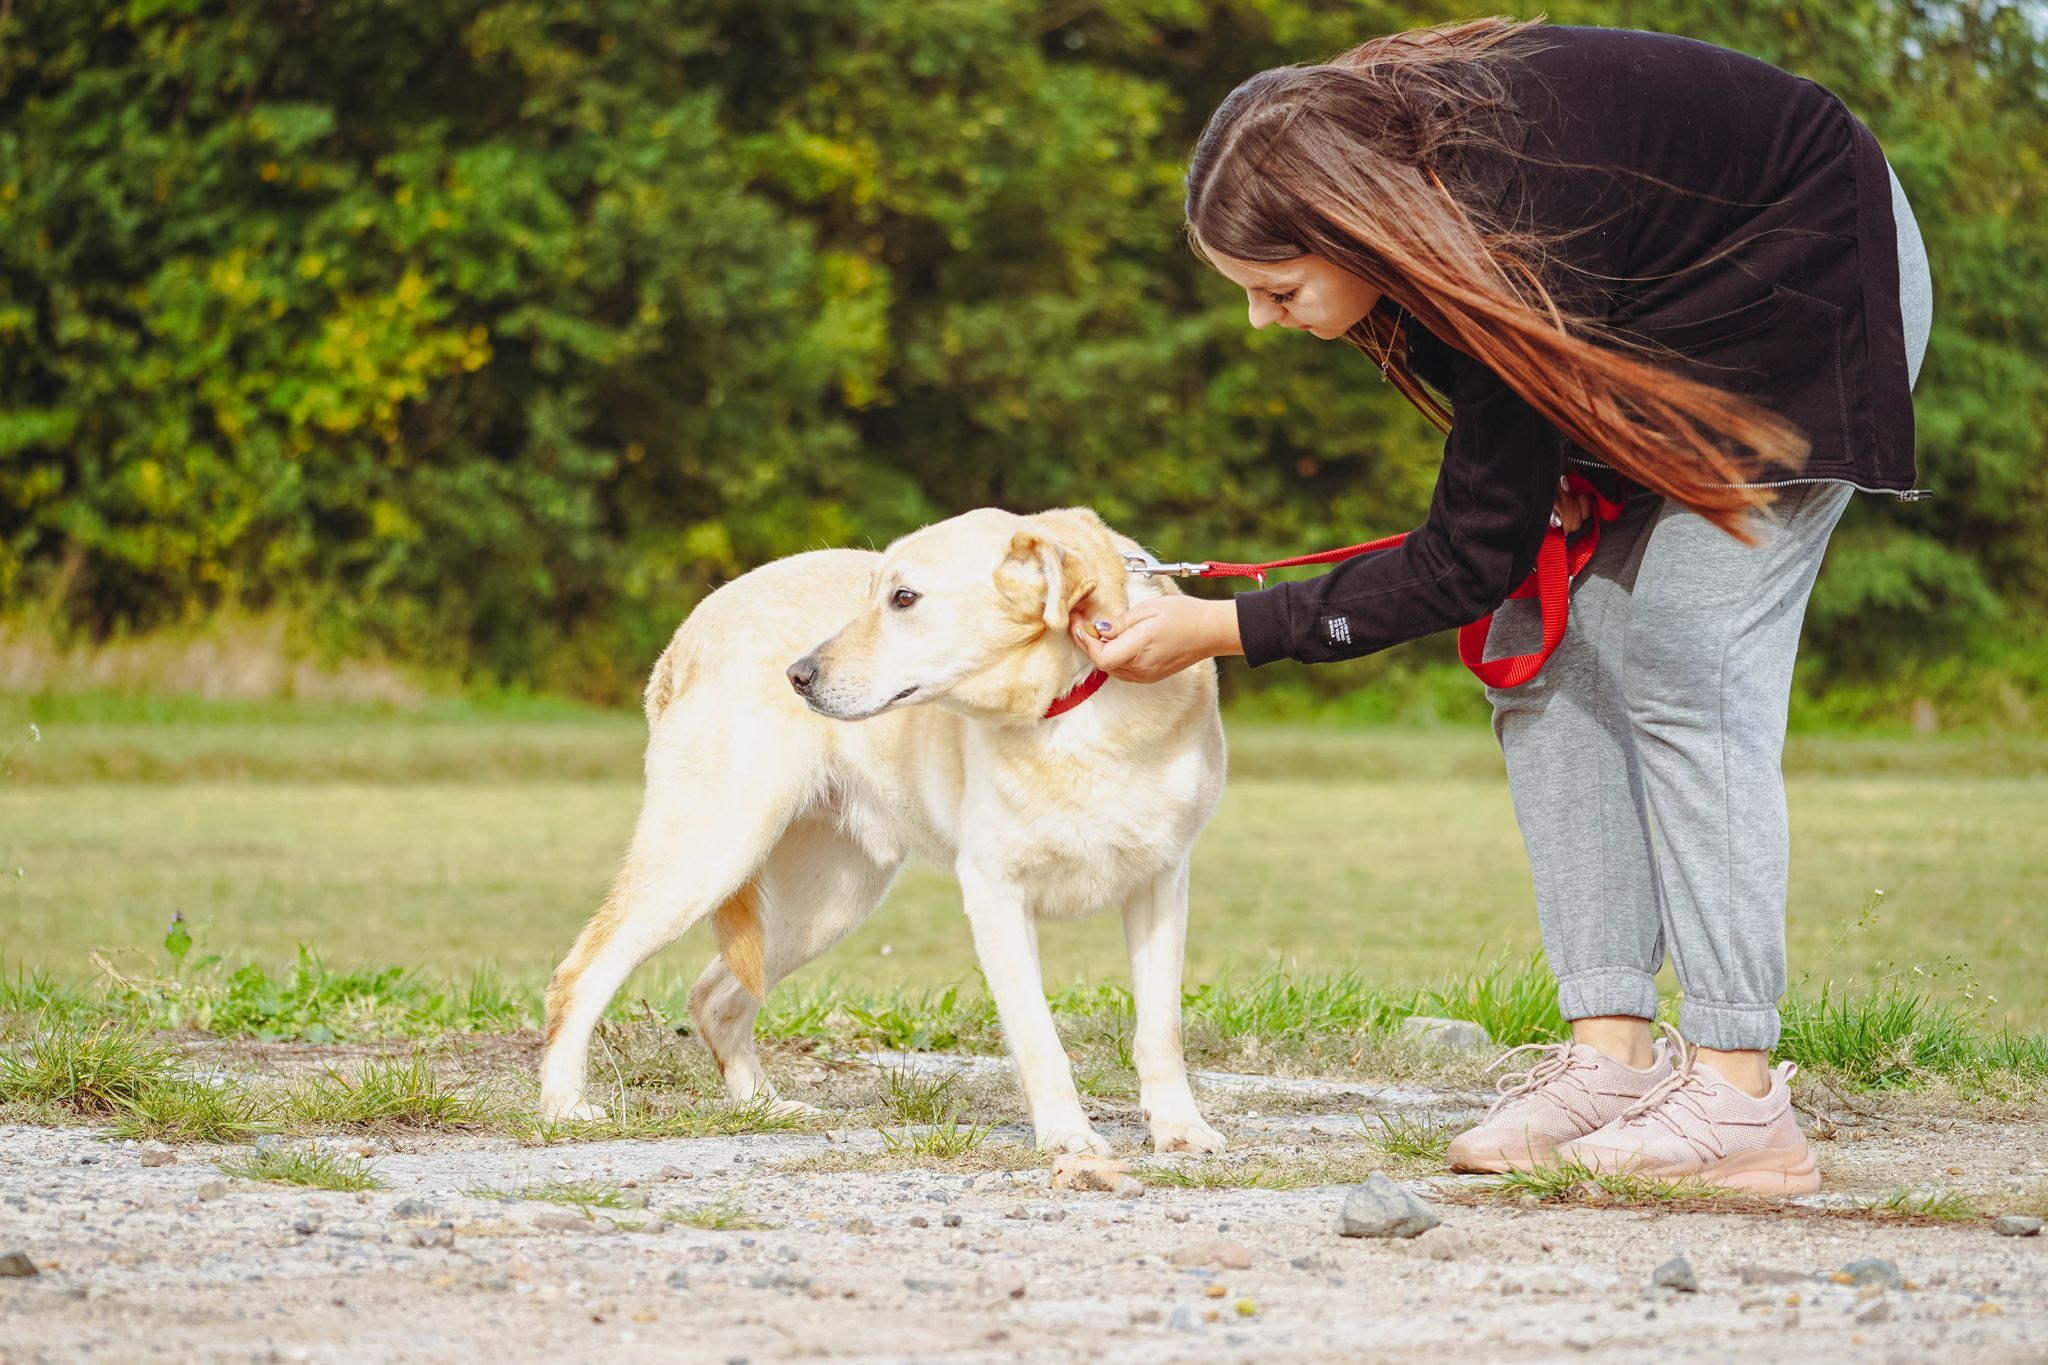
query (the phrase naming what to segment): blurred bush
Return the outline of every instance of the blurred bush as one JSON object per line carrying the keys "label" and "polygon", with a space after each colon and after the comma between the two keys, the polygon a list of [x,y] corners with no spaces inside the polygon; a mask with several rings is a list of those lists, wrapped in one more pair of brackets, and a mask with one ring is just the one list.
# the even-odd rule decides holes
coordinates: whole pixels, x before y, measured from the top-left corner
{"label": "blurred bush", "polygon": [[[244,610],[289,612],[329,654],[372,648],[436,668],[608,700],[632,696],[675,621],[710,586],[770,557],[824,544],[875,543],[967,506],[1086,503],[1171,556],[1264,557],[1410,525],[1426,504],[1438,443],[1351,352],[1245,328],[1240,297],[1195,262],[1179,236],[1183,160],[1203,118],[1234,82],[1263,66],[1323,57],[1370,34],[1453,17],[1451,9],[1320,0],[745,0],[680,5],[389,0],[32,0],[0,8],[0,606],[92,639]],[[1611,2],[1555,6],[1559,21],[1653,25],[1739,46],[1828,84],[1878,131],[1918,207],[1936,267],[1938,323],[1920,402],[1927,505],[1859,502],[1814,604],[1813,681],[1869,680],[1910,661],[1965,658],[1989,632],[2038,636],[2048,592],[2048,213],[2048,88],[2041,33],[2019,5],[1677,3],[1646,9]],[[1378,674],[1363,665],[1322,671],[1305,685],[1327,695]],[[1404,653],[1419,665],[1447,656],[1436,641]]]}

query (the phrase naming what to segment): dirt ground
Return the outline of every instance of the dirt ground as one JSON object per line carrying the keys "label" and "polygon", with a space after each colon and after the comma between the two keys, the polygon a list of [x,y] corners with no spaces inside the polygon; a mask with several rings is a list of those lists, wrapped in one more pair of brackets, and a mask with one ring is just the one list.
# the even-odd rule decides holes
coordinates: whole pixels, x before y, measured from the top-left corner
{"label": "dirt ground", "polygon": [[[1727,1358],[2048,1360],[2048,1237],[1996,1236],[1986,1218],[1945,1222],[1874,1215],[1860,1206],[1899,1188],[1966,1191],[1984,1211],[2038,1203],[2048,1187],[2048,1128],[2036,1116],[1925,1101],[1857,1102],[1820,1117],[1824,1193],[1782,1208],[1526,1206],[1450,1177],[1408,1179],[1440,1212],[1444,1227],[1411,1241],[1347,1239],[1333,1231],[1344,1188],[1181,1188],[1155,1176],[1140,1198],[1050,1189],[1044,1163],[1013,1170],[891,1169],[878,1129],[536,1146],[461,1135],[323,1141],[345,1151],[367,1146],[386,1189],[351,1195],[226,1179],[214,1164],[229,1148],[181,1147],[172,1164],[143,1165],[154,1146],[110,1141],[86,1129],[0,1127],[0,1254],[23,1251],[40,1273],[0,1280],[0,1362],[97,1359],[366,1361],[581,1360],[1393,1360],[1437,1350],[1465,1359]],[[1455,1119],[1477,1113],[1479,1094],[1210,1075],[1199,1087],[1245,1169],[1364,1152],[1362,1109]],[[646,1208],[583,1211],[500,1194],[549,1182],[614,1182]],[[1831,1273],[1871,1256],[1894,1263],[1905,1288],[1838,1284]],[[1673,1255],[1689,1260],[1698,1292],[1650,1287],[1653,1271]],[[762,1225],[711,1231],[675,1219],[737,1212]],[[1139,1129],[1104,1123],[1120,1150],[1138,1151]],[[1027,1135],[998,1130],[988,1152]]]}

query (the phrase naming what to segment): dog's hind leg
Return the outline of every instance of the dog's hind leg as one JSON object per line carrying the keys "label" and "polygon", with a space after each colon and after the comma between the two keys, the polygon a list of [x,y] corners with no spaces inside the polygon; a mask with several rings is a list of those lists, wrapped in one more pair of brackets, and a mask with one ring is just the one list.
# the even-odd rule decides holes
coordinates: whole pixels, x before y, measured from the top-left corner
{"label": "dog's hind leg", "polygon": [[651,782],[630,850],[603,906],[589,921],[548,985],[546,1046],[541,1065],[541,1108],[546,1117],[576,1119],[603,1117],[583,1096],[590,1036],[607,1005],[634,969],[701,918],[748,894],[755,877],[789,819],[792,797],[769,777],[778,766],[757,756],[751,786],[754,799],[672,773]]}
{"label": "dog's hind leg", "polygon": [[1131,892],[1123,907],[1123,922],[1131,967],[1136,1018],[1133,1050],[1142,1106],[1157,1152],[1188,1151],[1213,1154],[1224,1150],[1225,1140],[1204,1121],[1194,1101],[1186,1073],[1181,1034],[1182,982],[1188,895],[1188,866],[1185,862]]}
{"label": "dog's hind leg", "polygon": [[[706,968],[689,995],[692,1018],[718,1064],[729,1096],[739,1102],[777,1098],[760,1065],[753,1027],[765,994],[778,982],[825,952],[859,924],[882,899],[900,864],[879,861],[828,818],[818,814],[795,821],[770,854],[754,883],[759,891],[743,909],[719,914],[721,953]],[[793,1111],[811,1107],[788,1101],[775,1100]],[[751,959],[759,978],[749,981]],[[751,925],[740,922],[747,913],[754,917]]]}

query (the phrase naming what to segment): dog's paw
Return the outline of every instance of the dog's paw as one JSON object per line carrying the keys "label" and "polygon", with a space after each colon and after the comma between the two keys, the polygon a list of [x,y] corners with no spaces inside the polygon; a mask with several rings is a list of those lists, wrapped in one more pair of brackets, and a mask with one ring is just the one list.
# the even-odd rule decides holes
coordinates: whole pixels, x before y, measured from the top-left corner
{"label": "dog's paw", "polygon": [[1161,1119],[1152,1121],[1150,1126],[1155,1153],[1162,1154],[1180,1152],[1209,1155],[1221,1153],[1226,1150],[1226,1140],[1198,1116],[1178,1120]]}
{"label": "dog's paw", "polygon": [[1076,1154],[1108,1157],[1114,1154],[1110,1144],[1084,1122],[1076,1126],[1063,1125],[1051,1130],[1038,1130],[1035,1136],[1035,1146],[1038,1151],[1051,1154]]}
{"label": "dog's paw", "polygon": [[811,1119],[824,1114],[825,1110],[811,1103],[775,1096],[755,1101],[760,1104],[762,1111],[767,1117],[778,1118]]}
{"label": "dog's paw", "polygon": [[607,1117],[607,1112],[602,1106],[580,1099],[570,1098],[551,1101],[543,1100],[542,1115],[550,1121],[561,1122],[590,1122],[601,1121]]}

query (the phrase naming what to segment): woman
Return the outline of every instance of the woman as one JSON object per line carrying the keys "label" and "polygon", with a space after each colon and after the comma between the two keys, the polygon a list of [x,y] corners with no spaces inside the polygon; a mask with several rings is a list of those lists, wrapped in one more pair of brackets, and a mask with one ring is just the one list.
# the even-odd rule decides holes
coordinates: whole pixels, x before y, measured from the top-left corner
{"label": "woman", "polygon": [[[1428,519],[1401,547],[1226,602],[1165,596],[1074,638],[1112,676],[1147,682],[1215,654],[1319,662],[1354,657],[1498,611],[1488,657],[1529,652],[1540,634],[1532,601],[1502,602],[1529,572],[1553,512],[1572,529],[1588,512],[1583,498],[1558,492],[1568,469],[1625,504],[1573,589],[1569,632],[1539,676],[1515,690],[1488,690],[1571,1040],[1552,1047],[1450,1151],[1455,1169],[1502,1171],[1556,1159],[1788,1195],[1818,1188],[1815,1166],[1789,1105],[1790,1064],[1769,1065],[1783,989],[1787,835],[1780,758],[1799,623],[1828,538],[1854,489],[1913,495],[1911,383],[1926,343],[1931,306],[1927,267],[1910,211],[1872,135],[1825,89],[1740,54],[1678,37],[1489,20],[1373,40],[1326,65],[1277,69],[1245,81],[1212,115],[1190,164],[1186,215],[1197,250],[1248,295],[1250,320],[1351,341],[1448,433]],[[1654,977],[1669,947],[1684,991],[1677,1050],[1653,1039]]]}

